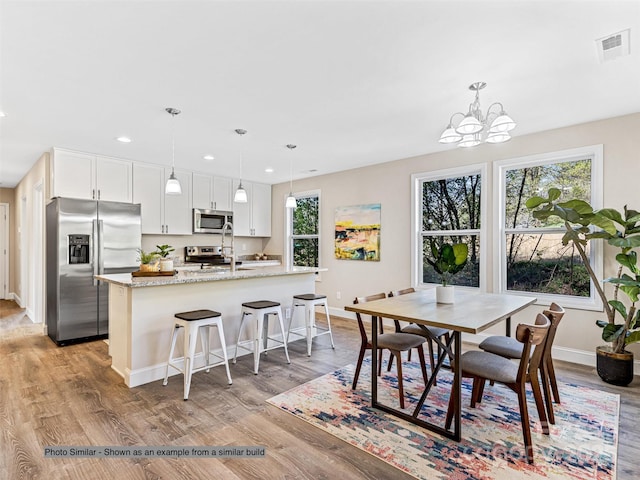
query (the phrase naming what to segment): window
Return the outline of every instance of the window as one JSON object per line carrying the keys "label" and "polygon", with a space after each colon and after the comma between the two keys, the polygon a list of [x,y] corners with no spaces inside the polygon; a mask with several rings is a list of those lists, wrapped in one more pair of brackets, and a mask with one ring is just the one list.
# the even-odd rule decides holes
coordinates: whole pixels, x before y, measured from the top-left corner
{"label": "window", "polygon": [[287,209],[288,227],[287,237],[289,238],[288,258],[287,263],[292,266],[302,266],[319,267],[320,209],[319,192],[312,192],[303,194],[295,194],[297,205],[297,209]]}
{"label": "window", "polygon": [[[536,195],[546,196],[550,187],[559,188],[563,193],[561,200],[576,198],[587,201],[595,208],[600,208],[602,201],[601,189],[602,177],[602,145],[497,162],[496,179],[500,196],[497,203],[500,207],[496,261],[499,262],[496,291],[535,295],[542,302],[558,301],[567,306],[589,308],[598,307],[599,301],[594,291],[583,263],[571,244],[564,246],[561,241],[565,231],[564,224],[556,217],[544,223],[535,219],[525,205],[526,200]],[[591,260],[591,265],[601,277],[602,259],[598,242],[588,244],[587,252]]]}
{"label": "window", "polygon": [[431,254],[431,245],[440,246],[443,242],[452,243],[467,243],[469,251],[466,267],[450,279],[450,284],[473,287],[481,287],[482,238],[481,224],[483,204],[481,200],[482,181],[486,167],[480,165],[442,171],[412,175],[415,212],[413,216],[414,244],[412,250],[414,258],[412,262],[414,281],[416,285],[441,282],[439,276],[426,260]]}

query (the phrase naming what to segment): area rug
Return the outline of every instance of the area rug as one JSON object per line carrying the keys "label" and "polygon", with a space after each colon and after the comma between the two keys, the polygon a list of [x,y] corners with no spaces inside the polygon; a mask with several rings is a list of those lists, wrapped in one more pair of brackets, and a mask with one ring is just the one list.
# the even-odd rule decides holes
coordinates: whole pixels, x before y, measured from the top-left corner
{"label": "area rug", "polygon": [[[519,410],[515,394],[503,385],[486,386],[483,401],[474,409],[470,408],[471,380],[463,379],[462,442],[453,441],[370,407],[370,364],[367,358],[362,368],[357,390],[350,389],[355,365],[347,366],[269,399],[269,403],[373,455],[416,478],[441,479],[615,479],[618,432],[619,396],[564,382],[559,384],[562,404],[555,406],[556,424],[550,426],[550,436],[543,435],[531,393],[528,402],[534,448],[534,465],[529,465],[525,457]],[[435,423],[444,424],[452,378],[451,371],[442,371],[421,412],[421,416]],[[412,413],[423,389],[418,363],[404,362],[403,374],[407,412]],[[379,378],[378,395],[381,402],[399,409],[396,378],[393,370]]]}

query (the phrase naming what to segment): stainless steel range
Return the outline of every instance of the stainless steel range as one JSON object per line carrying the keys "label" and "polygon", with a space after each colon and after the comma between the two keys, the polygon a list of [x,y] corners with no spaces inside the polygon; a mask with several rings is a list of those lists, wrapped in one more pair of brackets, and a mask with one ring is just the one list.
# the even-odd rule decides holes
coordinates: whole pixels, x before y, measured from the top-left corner
{"label": "stainless steel range", "polygon": [[[185,246],[185,263],[189,263],[200,264],[202,269],[208,266],[231,266],[231,257],[223,255],[223,246]],[[236,265],[241,264],[241,262],[235,261]]]}

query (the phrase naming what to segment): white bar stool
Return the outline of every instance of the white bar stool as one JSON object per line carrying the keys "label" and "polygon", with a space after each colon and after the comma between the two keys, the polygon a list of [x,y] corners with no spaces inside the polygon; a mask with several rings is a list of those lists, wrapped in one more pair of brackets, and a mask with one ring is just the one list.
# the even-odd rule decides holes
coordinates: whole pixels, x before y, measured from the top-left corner
{"label": "white bar stool", "polygon": [[[288,344],[290,334],[294,334],[307,338],[307,355],[311,357],[312,339],[319,336],[329,334],[332,348],[335,349],[332,333],[327,299],[325,295],[309,294],[302,294],[298,295],[294,295],[291,310],[291,316],[286,340]],[[291,329],[296,307],[304,306],[305,324],[306,333],[301,333]],[[316,324],[315,313],[315,308],[319,306],[324,306],[327,323],[327,327],[321,327]],[[318,334],[317,330],[324,330]]]}
{"label": "white bar stool", "polygon": [[[229,367],[221,313],[210,310],[197,310],[175,314],[176,319],[172,335],[171,344],[163,385],[167,386],[169,374],[169,367],[173,367],[184,375],[184,400],[188,400],[192,374],[204,370],[209,371],[211,367],[225,365],[229,386],[232,382]],[[176,343],[179,330],[184,328],[184,369],[172,362]],[[210,327],[217,327],[222,350],[222,356],[210,350]],[[198,333],[200,333],[201,344],[205,363],[203,367],[193,368]],[[210,363],[210,355],[221,360],[216,363]]]}
{"label": "white bar stool", "polygon": [[[254,359],[254,374],[258,374],[260,353],[283,347],[285,352],[287,363],[290,363],[286,341],[281,304],[273,301],[263,300],[261,301],[247,302],[242,304],[241,324],[238,331],[238,335],[233,363],[236,363],[238,348],[242,348],[249,351],[253,351]],[[240,338],[245,317],[249,315],[254,315],[254,322],[252,330],[252,349],[240,344]],[[283,340],[282,341],[268,336],[268,317],[273,314],[277,315]],[[268,340],[275,341],[277,345],[268,346]]]}

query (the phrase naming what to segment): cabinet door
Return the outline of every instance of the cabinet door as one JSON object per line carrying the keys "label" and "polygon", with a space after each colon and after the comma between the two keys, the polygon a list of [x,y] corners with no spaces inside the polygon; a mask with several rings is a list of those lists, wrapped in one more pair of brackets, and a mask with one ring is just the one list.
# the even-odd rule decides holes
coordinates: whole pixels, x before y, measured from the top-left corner
{"label": "cabinet door", "polygon": [[[233,202],[233,214],[234,236],[251,236],[252,225],[251,224],[251,204],[253,196],[251,189],[252,186],[250,182],[243,182],[243,186],[247,192],[248,202],[246,203],[239,203]],[[232,193],[234,195],[240,181],[234,179],[233,182]]]}
{"label": "cabinet door", "polygon": [[57,196],[84,199],[95,199],[95,156],[83,153],[57,149],[53,149],[53,158],[51,164],[51,178],[52,182],[51,191],[52,198]]}
{"label": "cabinet door", "polygon": [[97,199],[102,200],[123,202],[132,203],[132,162],[114,158],[96,156],[96,179]]}
{"label": "cabinet door", "polygon": [[133,203],[141,203],[141,229],[143,234],[159,234],[163,233],[163,215],[164,191],[164,168],[160,166],[141,164],[133,164]]}
{"label": "cabinet door", "polygon": [[233,192],[232,181],[230,178],[218,177],[213,177],[213,198],[214,208],[217,210],[223,210],[232,211],[233,208],[232,203],[232,190]]}
{"label": "cabinet door", "polygon": [[192,198],[192,202],[193,208],[206,209],[210,209],[214,208],[212,186],[213,186],[212,177],[208,175],[193,173],[192,182],[193,191]]}
{"label": "cabinet door", "polygon": [[164,205],[164,218],[165,234],[192,235],[192,210],[191,183],[192,175],[190,171],[185,171],[175,170],[176,177],[180,183],[182,191],[182,195],[164,195],[164,185],[171,173],[171,168],[166,168],[163,185]]}
{"label": "cabinet door", "polygon": [[266,184],[254,183],[252,186],[252,197],[251,201],[252,205],[252,217],[253,235],[263,237],[271,237],[271,186]]}

